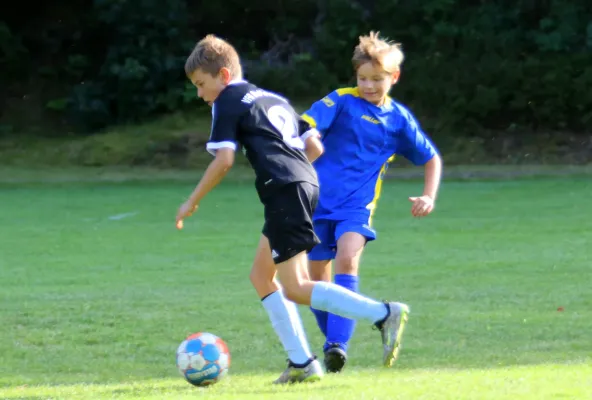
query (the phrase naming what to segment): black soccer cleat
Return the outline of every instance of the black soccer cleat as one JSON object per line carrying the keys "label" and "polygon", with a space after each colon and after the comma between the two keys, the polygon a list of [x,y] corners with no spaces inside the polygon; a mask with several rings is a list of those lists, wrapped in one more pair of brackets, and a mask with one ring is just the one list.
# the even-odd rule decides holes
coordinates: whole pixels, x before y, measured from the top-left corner
{"label": "black soccer cleat", "polygon": [[324,353],[324,360],[325,368],[328,373],[339,373],[343,368],[347,360],[347,355],[345,351],[336,344],[332,344]]}

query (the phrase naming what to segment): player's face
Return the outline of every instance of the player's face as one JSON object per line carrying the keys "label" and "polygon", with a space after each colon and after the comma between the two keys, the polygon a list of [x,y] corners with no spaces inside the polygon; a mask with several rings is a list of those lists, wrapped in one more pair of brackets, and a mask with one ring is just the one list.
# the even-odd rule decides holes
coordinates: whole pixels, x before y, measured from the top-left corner
{"label": "player's face", "polygon": [[396,82],[399,76],[399,72],[393,73],[389,73],[385,71],[379,66],[375,65],[371,62],[367,62],[360,66],[357,71],[357,85],[360,96],[369,102],[378,105],[382,105],[384,102],[392,85]]}
{"label": "player's face", "polygon": [[197,88],[197,96],[202,99],[211,106],[221,92],[226,86],[228,82],[226,82],[225,76],[221,71],[217,76],[213,76],[210,74],[199,69],[196,69],[189,77],[192,82]]}

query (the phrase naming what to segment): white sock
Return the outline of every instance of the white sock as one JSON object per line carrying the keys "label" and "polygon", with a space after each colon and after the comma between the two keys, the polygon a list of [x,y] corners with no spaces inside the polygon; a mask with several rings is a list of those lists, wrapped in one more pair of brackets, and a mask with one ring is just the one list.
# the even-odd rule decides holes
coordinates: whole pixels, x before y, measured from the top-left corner
{"label": "white sock", "polygon": [[348,290],[338,285],[328,282],[316,282],[311,295],[311,305],[313,308],[329,312],[344,317],[352,319],[365,319],[373,323],[375,323],[385,318],[387,314],[387,309],[384,304],[363,296],[357,293]]}
{"label": "white sock", "polygon": [[305,363],[312,357],[296,304],[286,299],[279,289],[265,298],[262,302],[270,317],[271,323],[291,361],[296,364],[301,364]]}

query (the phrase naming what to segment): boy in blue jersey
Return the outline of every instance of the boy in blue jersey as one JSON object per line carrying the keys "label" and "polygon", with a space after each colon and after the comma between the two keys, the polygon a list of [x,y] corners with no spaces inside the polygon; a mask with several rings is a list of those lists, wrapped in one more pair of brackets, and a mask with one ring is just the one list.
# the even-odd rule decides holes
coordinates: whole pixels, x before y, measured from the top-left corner
{"label": "boy in blue jersey", "polygon": [[[335,259],[335,283],[357,293],[359,261],[366,243],[376,238],[376,233],[372,227],[372,221],[386,168],[397,153],[417,165],[425,165],[425,187],[422,195],[408,198],[412,203],[411,212],[414,217],[424,217],[432,212],[441,177],[441,159],[435,147],[422,131],[412,113],[387,95],[391,87],[399,78],[403,54],[398,45],[381,40],[376,32],[361,38],[352,59],[357,79],[357,87],[336,90],[314,104],[301,116],[321,133],[325,152],[314,164],[320,184],[320,196],[318,205],[313,217],[315,232],[322,242],[309,253],[311,279],[319,281],[331,281],[331,263]],[[355,321],[323,311],[311,308],[326,339],[324,347],[325,365],[328,372],[340,372],[347,359],[347,347],[355,327]],[[405,317],[399,330],[398,347],[404,327]]]}

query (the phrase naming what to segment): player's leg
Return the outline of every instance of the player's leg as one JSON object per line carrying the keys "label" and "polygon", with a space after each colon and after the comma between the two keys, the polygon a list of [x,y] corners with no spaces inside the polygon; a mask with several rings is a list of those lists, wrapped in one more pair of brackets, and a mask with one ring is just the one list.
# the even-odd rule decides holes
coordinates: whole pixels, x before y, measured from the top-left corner
{"label": "player's leg", "polygon": [[[367,242],[375,239],[375,232],[366,224],[355,219],[348,219],[337,223],[335,234],[337,238],[337,252],[335,260],[335,272],[334,283],[356,293],[358,293],[358,269],[361,256]],[[326,342],[324,346],[325,365],[328,372],[340,372],[347,361],[348,344],[354,332],[356,324],[355,320],[330,313],[328,316]]]}
{"label": "player's leg", "polygon": [[271,323],[288,355],[290,362],[294,365],[308,365],[313,359],[296,305],[285,298],[280,287],[275,279],[276,267],[271,255],[271,249],[267,237],[262,234],[257,250],[250,276],[251,281],[262,301],[264,307],[268,313]]}
{"label": "player's leg", "polygon": [[[323,220],[318,220],[314,222],[314,230],[321,243],[315,246],[308,255],[309,261],[309,272],[310,278],[314,281],[331,281],[331,261],[335,256],[335,221]],[[327,336],[327,328],[328,312],[314,309],[310,307],[315,317],[319,328],[325,337]]]}
{"label": "player's leg", "polygon": [[290,300],[303,305],[309,305],[317,309],[324,310],[351,319],[364,319],[372,323],[380,330],[383,344],[383,364],[390,367],[397,357],[402,333],[409,314],[409,309],[405,304],[393,302],[383,303],[350,291],[340,286],[330,282],[314,282],[308,279],[306,254],[302,252],[277,266],[278,275],[284,289],[285,296]]}
{"label": "player's leg", "polygon": [[[285,290],[275,292],[263,299],[264,305],[268,311],[273,326],[289,354],[288,367],[274,383],[279,384],[317,381],[324,375],[320,364],[310,352],[300,317],[295,303],[285,300]],[[263,271],[273,271],[275,277],[277,262],[289,257],[290,249],[283,244],[292,242],[288,238],[292,235],[289,218],[291,201],[294,197],[294,189],[289,187],[279,188],[275,193],[264,200],[265,225],[258,249],[258,263],[261,267],[254,266],[256,272],[251,274],[252,280],[257,281],[258,270],[269,278],[270,274]],[[269,286],[262,284],[258,292],[263,295],[263,291]],[[293,245],[298,246],[298,242]]]}
{"label": "player's leg", "polygon": [[308,277],[306,252],[302,252],[276,265],[279,279],[282,285],[286,298],[298,304],[311,305],[316,308],[355,319],[365,319],[373,323],[379,323],[388,316],[388,306],[381,302],[376,301],[345,289],[340,286],[330,282],[314,282]]}
{"label": "player's leg", "polygon": [[315,260],[309,255],[309,273],[311,280],[316,281],[325,281],[329,282],[332,281],[332,259]]}
{"label": "player's leg", "polygon": [[[311,279],[315,281],[331,281],[331,260],[324,260],[322,261],[309,261],[309,271],[311,275]],[[327,336],[327,330],[328,314],[326,311],[318,310],[310,306],[310,309],[315,317],[317,324],[323,335],[326,339]],[[328,270],[329,272],[328,274],[320,273],[317,273]]]}
{"label": "player's leg", "polygon": [[262,235],[258,244],[250,275],[250,280],[260,299],[262,299],[277,291],[281,290],[281,287],[276,279],[277,270],[270,253],[269,247],[269,243],[264,235]]}
{"label": "player's leg", "polygon": [[365,319],[373,323],[381,331],[384,348],[383,363],[389,367],[397,356],[400,339],[409,311],[406,305],[398,303],[382,303],[353,292],[331,282],[312,282],[308,274],[308,259],[306,253],[320,242],[314,232],[311,219],[318,196],[318,188],[308,184],[301,183],[287,187],[281,207],[276,207],[277,213],[273,219],[277,227],[276,235],[271,243],[279,279],[282,284],[284,294],[288,299],[298,303],[353,319]]}

